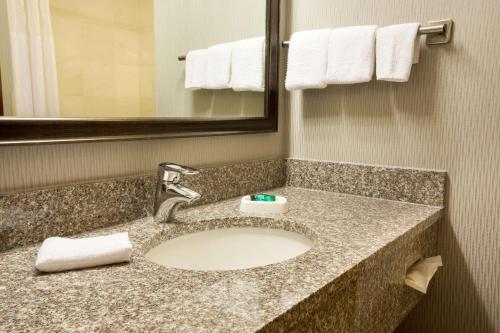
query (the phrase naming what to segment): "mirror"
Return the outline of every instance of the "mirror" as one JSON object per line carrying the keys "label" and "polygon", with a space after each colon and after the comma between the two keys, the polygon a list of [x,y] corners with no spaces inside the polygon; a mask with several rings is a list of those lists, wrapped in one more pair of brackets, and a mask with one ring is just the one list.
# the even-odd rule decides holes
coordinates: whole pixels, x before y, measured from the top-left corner
{"label": "mirror", "polygon": [[[31,118],[205,118],[265,117],[264,101],[266,10],[266,0],[17,0],[4,0],[2,4],[0,26],[1,41],[0,63],[1,67],[4,116]],[[198,89],[186,88],[188,70]],[[204,52],[192,52],[186,61],[186,54],[196,49]],[[260,80],[257,88],[255,79]]]}
{"label": "mirror", "polygon": [[1,0],[0,5],[0,75],[2,107],[0,111],[0,145],[33,144],[187,137],[277,132],[278,126],[280,0]]}

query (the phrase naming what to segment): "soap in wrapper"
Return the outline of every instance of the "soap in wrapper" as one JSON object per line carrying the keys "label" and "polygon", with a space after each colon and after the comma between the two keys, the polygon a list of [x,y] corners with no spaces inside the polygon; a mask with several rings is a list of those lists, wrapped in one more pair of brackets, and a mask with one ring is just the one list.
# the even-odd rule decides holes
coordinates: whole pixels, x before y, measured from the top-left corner
{"label": "soap in wrapper", "polygon": [[286,198],[281,196],[275,196],[275,201],[252,201],[251,196],[247,194],[247,196],[242,197],[240,205],[240,212],[248,216],[273,217],[277,215],[283,214],[287,213],[288,209],[288,202]]}
{"label": "soap in wrapper", "polygon": [[410,268],[407,273],[405,280],[405,284],[425,294],[426,294],[429,282],[437,271],[439,267],[443,266],[441,256],[435,256],[422,260]]}

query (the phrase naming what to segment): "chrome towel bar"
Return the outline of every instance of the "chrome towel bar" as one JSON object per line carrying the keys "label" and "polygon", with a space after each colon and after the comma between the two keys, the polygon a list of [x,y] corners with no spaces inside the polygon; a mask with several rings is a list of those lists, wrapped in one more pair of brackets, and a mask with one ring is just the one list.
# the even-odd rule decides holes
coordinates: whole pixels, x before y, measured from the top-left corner
{"label": "chrome towel bar", "polygon": [[[432,21],[428,22],[427,25],[419,27],[418,35],[428,35],[426,42],[426,44],[431,45],[446,44],[451,41],[453,26],[453,21],[450,19],[443,19],[445,20]],[[289,41],[282,41],[282,48],[289,48]]]}
{"label": "chrome towel bar", "polygon": [[[442,19],[444,20],[430,21],[426,25],[420,27],[418,33],[420,35],[427,35],[426,44],[431,45],[447,44],[451,41],[453,28],[453,19]],[[289,41],[283,41],[281,45],[284,49],[289,47]],[[179,56],[178,59],[180,61],[185,61],[187,56]]]}

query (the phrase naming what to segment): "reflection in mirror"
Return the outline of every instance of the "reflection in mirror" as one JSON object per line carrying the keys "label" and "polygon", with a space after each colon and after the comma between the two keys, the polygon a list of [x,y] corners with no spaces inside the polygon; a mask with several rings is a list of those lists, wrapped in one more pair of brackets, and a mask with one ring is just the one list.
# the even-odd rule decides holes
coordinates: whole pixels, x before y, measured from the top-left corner
{"label": "reflection in mirror", "polygon": [[64,118],[125,118],[134,117],[231,118],[264,116],[264,87],[266,12],[266,0],[13,0],[1,0],[0,5],[0,61],[4,116]]}

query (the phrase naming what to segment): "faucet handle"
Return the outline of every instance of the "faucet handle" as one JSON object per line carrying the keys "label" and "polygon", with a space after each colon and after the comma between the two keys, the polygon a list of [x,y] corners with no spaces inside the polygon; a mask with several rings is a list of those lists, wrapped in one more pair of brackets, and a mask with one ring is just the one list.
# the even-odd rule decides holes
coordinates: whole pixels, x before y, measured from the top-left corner
{"label": "faucet handle", "polygon": [[183,175],[195,175],[199,173],[199,170],[198,170],[194,168],[177,164],[168,162],[164,162],[166,163],[160,163],[162,164],[158,165],[166,171],[169,171],[178,172]]}
{"label": "faucet handle", "polygon": [[168,182],[178,183],[181,179],[181,175],[195,175],[199,173],[197,169],[169,162],[159,164],[159,174],[161,179]]}

